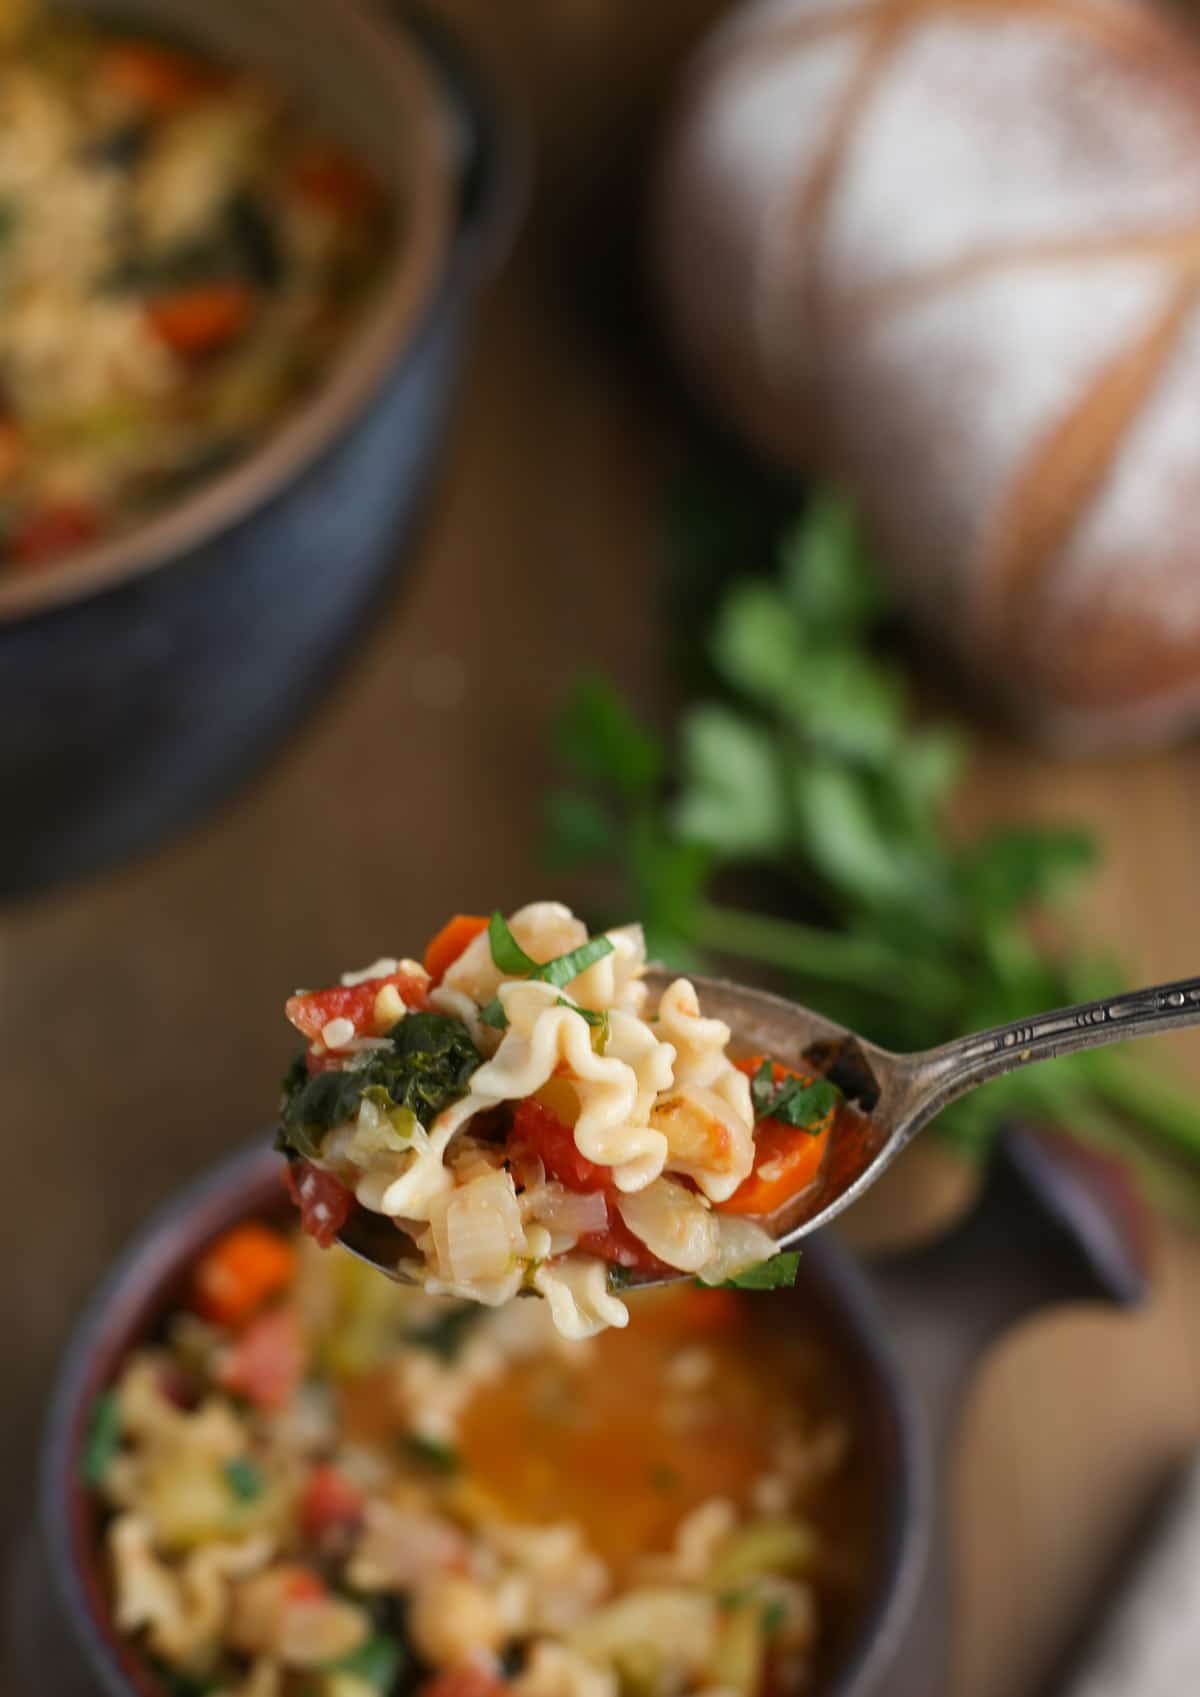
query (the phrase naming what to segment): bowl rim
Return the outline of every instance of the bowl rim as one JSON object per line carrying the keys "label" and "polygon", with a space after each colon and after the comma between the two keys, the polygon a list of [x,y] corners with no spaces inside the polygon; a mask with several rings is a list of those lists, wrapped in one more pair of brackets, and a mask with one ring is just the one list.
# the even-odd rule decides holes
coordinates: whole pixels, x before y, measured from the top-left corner
{"label": "bowl rim", "polygon": [[[262,1210],[264,1193],[276,1173],[279,1159],[266,1133],[171,1193],[147,1218],[101,1280],[72,1330],[54,1382],[39,1467],[38,1504],[41,1535],[56,1592],[88,1661],[110,1697],[163,1697],[163,1686],[148,1673],[146,1661],[114,1628],[90,1546],[94,1508],[77,1472],[91,1406],[125,1353],[124,1334],[181,1278],[205,1241],[231,1224],[230,1201],[247,1194],[246,1215]],[[931,1533],[933,1465],[924,1417],[865,1278],[847,1251],[824,1232],[810,1238],[804,1261],[833,1312],[849,1320],[847,1357],[855,1373],[866,1373],[885,1406],[895,1438],[894,1471],[884,1479],[887,1516],[868,1602],[843,1662],[820,1697],[866,1697],[902,1639],[925,1571]]]}
{"label": "bowl rim", "polygon": [[265,506],[334,444],[347,425],[371,404],[398,359],[415,340],[433,297],[453,235],[456,165],[452,127],[435,67],[401,19],[360,0],[308,0],[306,20],[323,22],[331,35],[351,36],[390,77],[396,109],[405,114],[402,145],[408,153],[402,234],[389,244],[383,277],[324,377],[244,459],[128,531],[68,554],[29,574],[0,569],[0,627],[102,593],[176,562]]}

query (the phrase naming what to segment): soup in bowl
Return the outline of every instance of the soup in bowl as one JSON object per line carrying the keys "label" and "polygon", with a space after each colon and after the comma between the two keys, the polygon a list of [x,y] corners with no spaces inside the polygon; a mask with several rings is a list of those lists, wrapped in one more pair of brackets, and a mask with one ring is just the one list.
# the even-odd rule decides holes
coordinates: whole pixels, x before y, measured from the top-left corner
{"label": "soup in bowl", "polygon": [[679,1697],[720,1692],[762,1697],[866,1692],[905,1608],[919,1446],[907,1400],[852,1270],[830,1245],[815,1244],[796,1287],[764,1294],[680,1286],[637,1294],[637,1325],[586,1340],[562,1338],[542,1302],[517,1301],[495,1311],[389,1284],[337,1248],[322,1252],[295,1235],[270,1152],[256,1150],[183,1199],[131,1250],[78,1338],[58,1395],[45,1478],[47,1532],[72,1619],[110,1691],[212,1691],[232,1697],[371,1697],[372,1692],[462,1697]]}

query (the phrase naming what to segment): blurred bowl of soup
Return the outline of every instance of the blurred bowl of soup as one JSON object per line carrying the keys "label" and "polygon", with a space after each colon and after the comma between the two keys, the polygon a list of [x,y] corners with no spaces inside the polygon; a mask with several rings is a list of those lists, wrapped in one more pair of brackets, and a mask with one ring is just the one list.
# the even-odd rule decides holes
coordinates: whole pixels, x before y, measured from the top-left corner
{"label": "blurred bowl of soup", "polygon": [[[638,1299],[629,1330],[579,1342],[559,1339],[536,1300],[489,1311],[394,1287],[344,1254],[295,1242],[273,1152],[260,1148],[228,1162],[169,1205],[134,1243],[98,1294],[67,1355],[51,1415],[43,1477],[42,1524],[59,1595],[80,1654],[110,1697],[161,1697],[191,1680],[199,1689],[347,1697],[484,1697],[733,1691],[744,1697],[863,1697],[884,1692],[922,1575],[929,1515],[929,1457],[910,1391],[856,1267],[831,1241],[815,1240],[794,1290],[750,1294],[682,1285]],[[217,1606],[195,1613],[198,1578]],[[922,1669],[935,1689],[937,1650]]]}
{"label": "blurred bowl of soup", "polygon": [[404,561],[436,469],[478,291],[515,209],[510,133],[485,84],[448,35],[397,23],[355,0],[121,0],[64,0],[0,59],[0,781],[11,823],[0,845],[0,895],[15,896],[113,863],[199,815],[268,754],[351,654]]}

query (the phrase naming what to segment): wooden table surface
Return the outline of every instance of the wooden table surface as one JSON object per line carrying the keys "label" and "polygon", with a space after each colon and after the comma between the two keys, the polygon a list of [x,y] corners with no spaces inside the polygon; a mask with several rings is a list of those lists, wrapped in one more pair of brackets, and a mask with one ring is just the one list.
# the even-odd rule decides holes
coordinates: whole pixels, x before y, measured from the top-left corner
{"label": "wooden table surface", "polygon": [[[524,91],[545,155],[538,213],[489,304],[441,496],[410,586],[371,638],[337,694],[254,789],[185,840],[124,871],[0,917],[0,1063],[10,1148],[0,1269],[11,1358],[0,1451],[0,1527],[22,1524],[45,1392],[63,1334],[110,1256],[154,1200],[267,1120],[290,1045],[278,1013],[281,991],[382,951],[405,951],[447,910],[518,902],[544,889],[535,860],[536,810],[546,778],[543,721],[581,661],[610,667],[651,710],[660,698],[654,612],[660,482],[679,454],[670,408],[632,347],[598,256],[627,255],[643,136],[668,69],[713,4],[619,7],[596,0],[457,0],[452,10]],[[1075,1310],[1032,1323],[998,1349],[980,1374],[966,1414],[954,1472],[962,1592],[954,1697],[1026,1697],[1084,1614],[1110,1557],[1157,1479],[1200,1438],[1200,1241],[1161,1229],[1153,1299],[1134,1317]],[[1188,903],[1200,830],[1200,750],[1070,767],[994,738],[987,743],[967,803],[977,819],[1042,813],[1090,820],[1104,831],[1109,857],[1094,898],[1095,918],[1148,979],[1193,973],[1200,958],[1200,917]],[[962,1189],[944,1158],[918,1150],[921,1201]],[[1172,1057],[1200,1079],[1200,1047],[1183,1042]]]}

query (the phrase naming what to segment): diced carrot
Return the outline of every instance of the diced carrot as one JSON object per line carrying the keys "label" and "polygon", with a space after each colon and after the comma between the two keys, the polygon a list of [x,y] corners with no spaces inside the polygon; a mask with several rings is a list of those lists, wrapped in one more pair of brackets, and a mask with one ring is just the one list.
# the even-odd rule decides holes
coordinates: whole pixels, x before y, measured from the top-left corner
{"label": "diced carrot", "polygon": [[320,1463],[311,1472],[301,1497],[299,1512],[301,1531],[306,1538],[316,1540],[331,1529],[355,1526],[361,1519],[365,1504],[365,1496],[330,1463]]}
{"label": "diced carrot", "polygon": [[274,1413],[287,1406],[303,1378],[306,1364],[305,1337],[299,1314],[293,1306],[285,1305],[269,1309],[253,1318],[238,1337],[217,1375],[221,1387],[244,1397],[259,1409]]}
{"label": "diced carrot", "polygon": [[297,1564],[288,1571],[284,1583],[284,1589],[288,1602],[316,1601],[328,1595],[328,1588],[320,1575],[311,1569]]}
{"label": "diced carrot", "polygon": [[13,482],[26,466],[29,459],[29,448],[27,439],[21,427],[11,418],[0,415],[0,486]]}
{"label": "diced carrot", "polygon": [[434,985],[440,983],[448,970],[476,937],[488,927],[488,918],[483,916],[455,914],[430,941],[424,953],[423,963]]}
{"label": "diced carrot", "polygon": [[281,1235],[263,1226],[251,1223],[228,1230],[206,1253],[193,1271],[190,1305],[205,1319],[230,1327],[242,1326],[268,1299],[291,1285],[296,1267],[294,1250]]}
{"label": "diced carrot", "polygon": [[135,103],[156,111],[172,111],[204,97],[221,84],[223,78],[215,68],[187,54],[156,43],[139,40],[123,40],[108,44],[100,54],[97,72],[98,81],[112,91]]}
{"label": "diced carrot", "polygon": [[[767,1117],[756,1124],[754,1169],[731,1198],[715,1206],[721,1211],[742,1215],[770,1215],[783,1206],[814,1181],[821,1168],[834,1120],[835,1110],[831,1109],[817,1131],[809,1131]],[[772,1076],[776,1084],[791,1076],[807,1082],[816,1076],[787,1068],[777,1062],[772,1062]],[[753,1077],[761,1067],[763,1056],[734,1062],[740,1070]]]}
{"label": "diced carrot", "polygon": [[399,969],[393,973],[369,979],[351,986],[339,985],[294,995],[285,1004],[286,1016],[296,1029],[311,1040],[318,1040],[325,1025],[341,1017],[350,1021],[357,1035],[377,1035],[374,1014],[376,998],[384,986],[393,985],[408,1011],[427,1009],[429,982],[424,976]]}
{"label": "diced carrot", "polygon": [[258,298],[252,286],[238,279],[192,286],[159,296],[148,302],[146,310],[155,334],[173,351],[186,358],[199,358],[221,350],[236,340],[249,325]]}
{"label": "diced carrot", "polygon": [[45,506],[37,510],[13,531],[7,539],[7,554],[14,563],[29,566],[37,565],[96,540],[101,531],[101,519],[97,511],[85,503],[64,501]]}
{"label": "diced carrot", "polygon": [[477,1663],[463,1662],[457,1666],[439,1672],[419,1687],[418,1697],[502,1697],[508,1688],[504,1680]]}
{"label": "diced carrot", "polygon": [[314,143],[306,149],[294,163],[292,178],[300,195],[312,205],[349,218],[364,215],[376,205],[380,196],[375,180],[356,160],[339,147],[325,143]]}

